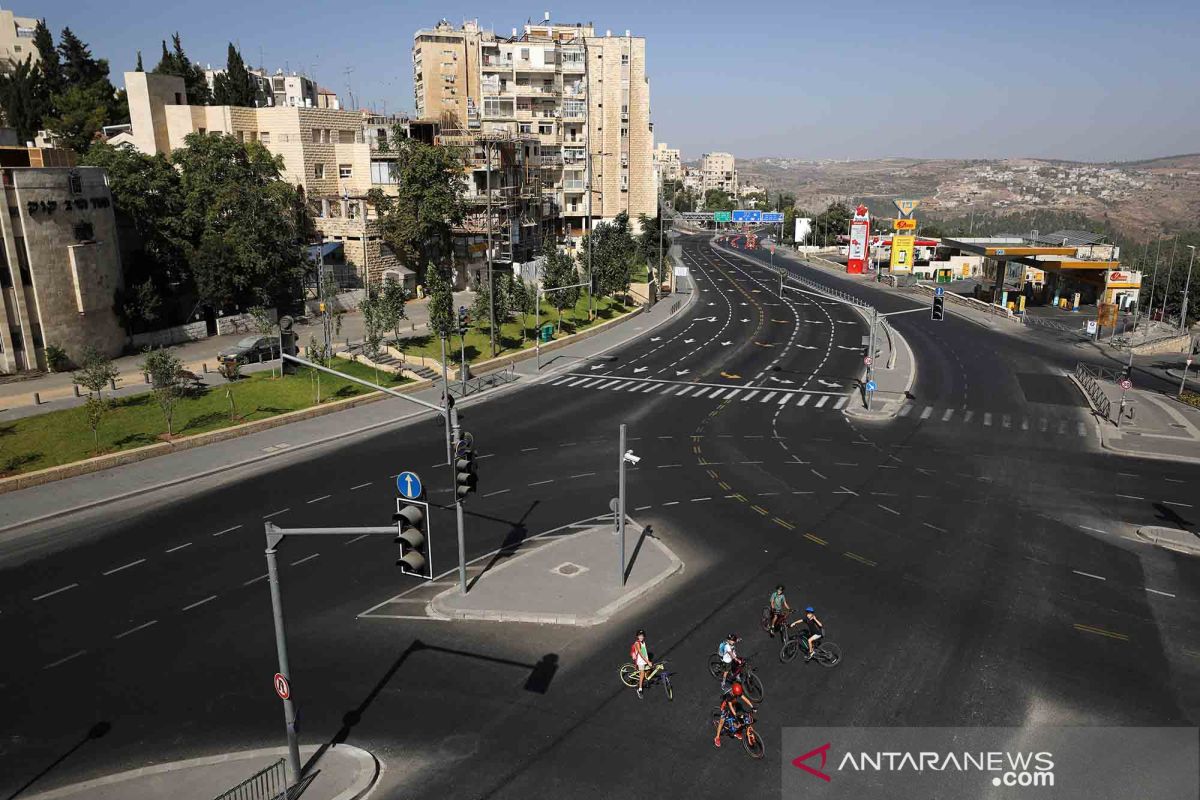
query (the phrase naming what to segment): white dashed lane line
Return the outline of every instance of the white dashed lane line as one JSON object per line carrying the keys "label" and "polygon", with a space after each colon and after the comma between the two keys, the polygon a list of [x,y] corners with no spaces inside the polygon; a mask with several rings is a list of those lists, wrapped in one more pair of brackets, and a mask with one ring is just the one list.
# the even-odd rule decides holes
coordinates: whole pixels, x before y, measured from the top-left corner
{"label": "white dashed lane line", "polygon": [[328,499],[333,495],[324,495],[307,501],[307,504],[311,504],[315,503],[320,502],[326,499]]}
{"label": "white dashed lane line", "polygon": [[296,561],[291,562],[291,566],[297,566],[316,558],[321,554],[318,553],[314,553],[310,555]]}
{"label": "white dashed lane line", "polygon": [[279,515],[288,512],[291,508],[286,508],[279,510],[263,516],[262,519],[268,519]]}
{"label": "white dashed lane line", "polygon": [[354,491],[372,485],[371,482],[365,482],[367,483],[360,484],[353,487],[350,487],[350,491]]}
{"label": "white dashed lane line", "polygon": [[244,526],[239,524],[234,526],[212,534],[213,537],[218,537],[240,529]]}
{"label": "white dashed lane line", "polygon": [[1106,581],[1105,577],[1077,570],[1072,570],[1072,572],[1076,574],[1081,576],[1090,578],[1101,581]]}
{"label": "white dashed lane line", "polygon": [[176,552],[192,545],[191,541],[168,549],[164,553],[171,553]]}
{"label": "white dashed lane line", "polygon": [[206,598],[191,604],[182,608],[181,611],[188,611],[203,605],[217,598],[219,596],[214,594]]}
{"label": "white dashed lane line", "polygon": [[109,570],[102,573],[102,576],[106,577],[141,564],[146,562],[147,559],[143,558]]}
{"label": "white dashed lane line", "polygon": [[35,602],[45,599],[70,590],[79,586],[79,583],[73,583],[34,597],[31,599]]}
{"label": "white dashed lane line", "polygon": [[157,620],[151,620],[114,636],[114,640],[119,640],[128,636],[157,624]]}

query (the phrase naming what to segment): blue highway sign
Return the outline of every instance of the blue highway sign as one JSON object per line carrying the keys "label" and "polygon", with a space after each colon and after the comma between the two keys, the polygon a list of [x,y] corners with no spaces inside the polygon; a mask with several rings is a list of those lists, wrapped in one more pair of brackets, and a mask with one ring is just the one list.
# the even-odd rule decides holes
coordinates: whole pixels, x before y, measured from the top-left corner
{"label": "blue highway sign", "polygon": [[944,296],[945,291],[944,287],[935,287],[935,296]]}
{"label": "blue highway sign", "polygon": [[737,223],[756,223],[762,221],[762,212],[757,210],[734,210],[732,213],[732,222]]}
{"label": "blue highway sign", "polygon": [[877,390],[877,386],[876,382],[872,381],[867,381],[865,388],[867,392],[874,392]]}
{"label": "blue highway sign", "polygon": [[411,500],[419,499],[422,495],[423,487],[420,478],[414,473],[410,471],[405,471],[397,475],[396,482],[397,488],[400,494],[404,497]]}
{"label": "blue highway sign", "polygon": [[784,214],[780,212],[762,212],[761,217],[761,221],[764,223],[780,223],[784,221]]}

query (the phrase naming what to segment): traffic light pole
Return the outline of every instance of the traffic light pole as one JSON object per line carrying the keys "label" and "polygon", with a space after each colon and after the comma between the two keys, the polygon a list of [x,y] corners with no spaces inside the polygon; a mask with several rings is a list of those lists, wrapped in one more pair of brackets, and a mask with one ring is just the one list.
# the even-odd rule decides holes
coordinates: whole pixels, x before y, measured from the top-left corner
{"label": "traffic light pole", "polygon": [[625,583],[625,567],[626,561],[625,552],[626,506],[625,501],[626,495],[626,426],[623,422],[620,427],[619,446],[619,483],[617,517],[618,515],[617,534],[620,544],[619,584],[623,587]]}
{"label": "traffic light pole", "polygon": [[[455,496],[455,503],[458,551],[459,559],[460,592],[465,595],[467,591],[465,565],[465,544],[464,515],[462,498],[458,496],[457,465],[456,467],[457,451],[448,459]],[[451,408],[449,414],[449,422],[455,451],[461,439],[461,428],[459,422],[458,413],[455,408]]]}

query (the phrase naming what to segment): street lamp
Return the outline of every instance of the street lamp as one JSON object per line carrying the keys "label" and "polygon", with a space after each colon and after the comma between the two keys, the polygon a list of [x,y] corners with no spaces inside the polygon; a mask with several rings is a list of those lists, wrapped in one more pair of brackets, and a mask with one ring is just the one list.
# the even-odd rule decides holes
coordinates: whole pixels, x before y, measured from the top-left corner
{"label": "street lamp", "polygon": [[1180,330],[1183,331],[1186,327],[1186,318],[1189,300],[1190,280],[1194,261],[1196,253],[1196,245],[1186,245],[1192,251],[1189,260],[1188,274],[1183,293],[1180,321]]}

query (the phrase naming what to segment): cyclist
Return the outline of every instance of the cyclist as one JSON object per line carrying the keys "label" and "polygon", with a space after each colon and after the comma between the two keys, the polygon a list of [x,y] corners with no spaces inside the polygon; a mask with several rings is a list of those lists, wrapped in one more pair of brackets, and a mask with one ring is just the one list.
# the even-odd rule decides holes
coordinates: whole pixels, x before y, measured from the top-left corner
{"label": "cyclist", "polygon": [[730,633],[726,638],[718,647],[718,653],[725,665],[725,669],[722,678],[722,689],[728,688],[730,674],[735,671],[741,665],[741,659],[737,656],[736,649],[736,644],[741,638],[735,633]]}
{"label": "cyclist", "polygon": [[812,659],[816,641],[823,637],[823,625],[816,615],[813,606],[807,606],[802,617],[802,618],[791,624],[790,627],[795,627],[799,625],[805,625],[807,636],[803,638],[807,646],[807,650],[805,658],[806,661]]}
{"label": "cyclist", "polygon": [[777,626],[782,625],[791,609],[786,600],[784,592],[784,585],[780,583],[769,597],[769,606],[771,613],[768,631],[770,638],[774,637]]}
{"label": "cyclist", "polygon": [[719,748],[721,744],[721,730],[727,719],[732,718],[733,722],[733,734],[735,738],[741,739],[739,705],[744,705],[747,711],[754,712],[754,706],[746,696],[740,682],[734,682],[727,691],[723,691],[715,728],[714,746]]}
{"label": "cyclist", "polygon": [[639,629],[631,646],[630,653],[631,658],[638,671],[638,678],[637,695],[640,700],[643,695],[643,685],[646,677],[653,665],[650,660],[646,643],[646,635],[644,629]]}

